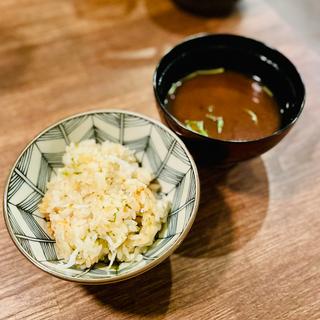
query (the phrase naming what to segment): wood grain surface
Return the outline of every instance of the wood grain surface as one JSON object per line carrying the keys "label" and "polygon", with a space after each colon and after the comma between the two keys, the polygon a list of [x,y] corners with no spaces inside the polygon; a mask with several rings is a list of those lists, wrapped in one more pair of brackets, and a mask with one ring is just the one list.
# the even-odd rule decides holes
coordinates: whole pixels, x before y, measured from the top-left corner
{"label": "wood grain surface", "polygon": [[55,121],[74,113],[101,108],[120,108],[137,111],[158,119],[153,95],[151,80],[156,63],[168,48],[188,35],[199,32],[230,32],[257,38],[279,49],[295,63],[301,73],[307,87],[307,104],[301,119],[287,137],[275,148],[260,158],[239,165],[229,170],[199,167],[201,179],[201,203],[195,223],[189,235],[180,248],[161,265],[143,275],[122,283],[106,286],[85,286],[59,280],[37,269],[20,254],[11,241],[5,227],[4,220],[0,218],[0,319],[265,319],[320,319],[320,111],[320,55],[303,36],[303,31],[297,32],[298,25],[288,23],[266,0],[243,0],[235,12],[227,18],[201,19],[180,11],[168,0],[55,0],[1,0],[0,5],[0,185],[2,194],[9,170],[22,148],[41,130]]}

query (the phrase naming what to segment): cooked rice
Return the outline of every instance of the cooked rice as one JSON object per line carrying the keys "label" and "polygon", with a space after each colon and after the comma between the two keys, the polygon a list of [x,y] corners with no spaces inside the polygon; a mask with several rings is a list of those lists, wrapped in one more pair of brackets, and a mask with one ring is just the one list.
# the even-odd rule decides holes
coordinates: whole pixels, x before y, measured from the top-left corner
{"label": "cooked rice", "polygon": [[87,140],[76,144],[72,143],[66,148],[66,152],[63,158],[64,167],[60,169],[47,185],[47,190],[39,208],[40,212],[49,220],[48,228],[55,240],[58,257],[63,259],[67,267],[75,265],[83,269],[90,267],[99,261],[105,261],[111,266],[114,261],[121,262],[131,262],[141,259],[141,256],[155,240],[156,235],[166,220],[169,209],[169,203],[167,199],[158,200],[150,188],[150,183],[153,177],[150,171],[139,166],[133,152],[124,146],[106,141],[101,144],[96,144],[94,140]]}

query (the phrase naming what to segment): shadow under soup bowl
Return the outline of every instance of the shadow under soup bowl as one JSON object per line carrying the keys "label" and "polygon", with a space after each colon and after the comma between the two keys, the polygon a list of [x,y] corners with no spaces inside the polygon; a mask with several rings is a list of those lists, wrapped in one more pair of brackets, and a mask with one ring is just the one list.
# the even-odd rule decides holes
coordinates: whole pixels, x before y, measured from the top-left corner
{"label": "shadow under soup bowl", "polygon": [[[63,279],[88,284],[105,284],[124,280],[138,275],[152,268],[168,257],[179,245],[187,235],[195,218],[199,201],[199,181],[197,169],[191,156],[183,143],[175,134],[162,124],[145,116],[127,111],[105,110],[79,114],[58,122],[42,132],[27,145],[14,165],[10,173],[4,196],[4,216],[8,231],[14,243],[24,256],[36,266],[50,274]],[[73,253],[62,261],[59,255],[58,240]],[[94,260],[90,266],[75,264],[81,253],[81,260],[95,253]],[[45,202],[50,202],[52,198],[59,200],[57,205],[53,203],[51,211],[42,212],[41,205]],[[123,260],[119,254],[124,255],[135,254],[138,245],[143,247],[134,260]],[[57,223],[73,225],[74,229],[67,233]],[[144,232],[139,239],[141,230],[150,231],[149,225],[153,228],[151,240]],[[116,228],[123,230],[127,238],[117,238]],[[51,199],[46,196],[57,182],[61,182],[54,191],[50,193]],[[71,237],[87,230],[81,237]],[[92,174],[86,175],[89,171],[87,163],[89,163]],[[60,238],[57,230],[66,237]],[[90,147],[89,153],[83,146]],[[69,193],[63,189],[67,185]],[[123,195],[119,201],[117,194]],[[111,189],[117,192],[110,195]],[[88,243],[93,245],[90,250]],[[75,184],[78,189],[72,189]],[[132,203],[139,204],[130,207]],[[74,151],[71,159],[70,152]],[[131,242],[138,238],[138,242]],[[158,187],[152,189],[151,185]]]}
{"label": "shadow under soup bowl", "polygon": [[187,39],[170,50],[160,61],[154,73],[153,86],[158,109],[162,119],[167,125],[181,137],[196,160],[200,163],[227,165],[252,158],[260,155],[276,145],[290,130],[300,115],[304,106],[305,96],[305,88],[300,76],[293,64],[281,53],[258,41],[241,36],[226,34],[201,34]]}

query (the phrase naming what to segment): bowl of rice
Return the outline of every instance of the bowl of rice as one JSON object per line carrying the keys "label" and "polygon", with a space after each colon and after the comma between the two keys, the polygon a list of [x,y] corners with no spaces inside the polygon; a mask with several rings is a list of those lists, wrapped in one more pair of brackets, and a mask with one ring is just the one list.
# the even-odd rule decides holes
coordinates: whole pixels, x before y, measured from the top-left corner
{"label": "bowl of rice", "polygon": [[36,266],[50,274],[62,279],[87,284],[105,284],[121,281],[141,274],[162,262],[176,249],[186,236],[192,225],[198,208],[200,191],[197,169],[191,156],[181,140],[171,131],[159,122],[137,113],[117,110],[105,110],[77,114],[52,125],[43,131],[27,145],[18,158],[10,172],[4,195],[4,216],[8,231],[14,243],[23,255]]}

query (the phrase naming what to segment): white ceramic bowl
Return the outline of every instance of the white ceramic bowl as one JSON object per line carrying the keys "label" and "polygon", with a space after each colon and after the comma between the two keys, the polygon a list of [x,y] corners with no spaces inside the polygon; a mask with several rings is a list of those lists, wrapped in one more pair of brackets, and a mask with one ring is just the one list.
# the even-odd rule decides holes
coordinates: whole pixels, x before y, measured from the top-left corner
{"label": "white ceramic bowl", "polygon": [[[189,231],[195,218],[198,207],[200,190],[198,174],[195,163],[183,143],[175,134],[162,124],[145,116],[127,111],[110,110],[81,113],[58,122],[42,132],[28,144],[15,163],[10,173],[4,195],[4,215],[8,231],[17,248],[35,265],[48,273],[63,279],[90,284],[102,284],[120,281],[140,274],[152,268],[164,260],[178,247]],[[38,209],[38,205],[44,195],[47,182],[58,167],[62,167],[62,156],[65,151],[65,147],[71,142],[77,142],[90,138],[95,138],[98,143],[107,140],[123,144],[136,152],[137,160],[151,170],[157,178],[161,186],[161,192],[158,196],[167,195],[173,204],[167,223],[158,234],[155,242],[143,256],[143,260],[129,264],[120,264],[119,268],[112,268],[108,269],[106,265],[97,264],[92,268],[84,271],[75,268],[65,269],[60,268],[55,248],[55,241],[48,235],[47,224]]]}

